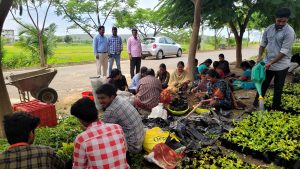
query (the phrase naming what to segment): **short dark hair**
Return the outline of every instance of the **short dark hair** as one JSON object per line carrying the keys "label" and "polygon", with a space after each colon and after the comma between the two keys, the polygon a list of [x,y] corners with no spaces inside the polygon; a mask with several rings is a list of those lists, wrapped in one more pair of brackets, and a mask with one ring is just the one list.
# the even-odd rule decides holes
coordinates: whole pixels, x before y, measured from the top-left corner
{"label": "short dark hair", "polygon": [[137,32],[137,29],[136,28],[132,28],[131,32],[132,31],[133,32]]}
{"label": "short dark hair", "polygon": [[105,27],[103,25],[98,27],[98,31],[101,29],[105,29]]}
{"label": "short dark hair", "polygon": [[219,61],[214,61],[213,64],[213,68],[217,68],[219,65]]}
{"label": "short dark hair", "polygon": [[110,97],[113,96],[117,96],[117,92],[116,94],[117,91],[115,87],[113,86],[115,85],[109,84],[103,84],[103,85],[99,87],[96,91],[96,94],[103,94]]}
{"label": "short dark hair", "polygon": [[114,69],[113,68],[109,77],[111,78],[115,78],[116,76],[121,75],[121,71],[119,69],[115,68]]}
{"label": "short dark hair", "polygon": [[199,74],[203,75],[206,75],[209,69],[203,69],[201,73]]}
{"label": "short dark hair", "polygon": [[177,64],[177,66],[182,65],[184,67],[185,66],[183,61],[179,61]]}
{"label": "short dark hair", "polygon": [[212,60],[210,59],[206,59],[202,64],[208,63],[206,64],[212,64]]}
{"label": "short dark hair", "polygon": [[251,68],[251,66],[248,61],[243,61],[242,63],[241,61],[240,67],[245,67],[247,69]]}
{"label": "short dark hair", "polygon": [[85,122],[91,123],[92,122],[96,121],[98,118],[98,112],[95,105],[95,102],[88,98],[82,98],[78,100],[71,106],[71,111],[70,109],[71,115],[72,115],[81,120]]}
{"label": "short dark hair", "polygon": [[256,63],[254,60],[250,60],[249,63],[252,68]]}
{"label": "short dark hair", "polygon": [[159,68],[160,67],[166,70],[166,65],[164,63],[160,64]]}
{"label": "short dark hair", "polygon": [[289,18],[291,14],[291,12],[289,8],[286,8],[285,7],[278,9],[275,13],[275,17],[278,18]]}
{"label": "short dark hair", "polygon": [[218,55],[220,56],[218,57],[220,57],[224,58],[225,57],[223,53],[222,53]]}
{"label": "short dark hair", "polygon": [[210,77],[219,79],[220,77],[219,73],[215,70],[213,69],[211,69],[207,71],[207,73]]}
{"label": "short dark hair", "polygon": [[147,67],[143,66],[142,68],[141,66],[140,73],[142,74],[146,74],[148,69]]}
{"label": "short dark hair", "polygon": [[152,68],[147,70],[147,75],[155,76],[155,73],[153,69]]}
{"label": "short dark hair", "polygon": [[17,112],[12,114],[4,116],[4,121],[3,119],[5,133],[9,144],[13,144],[21,142],[28,142],[30,132],[35,130],[39,124],[40,122],[40,118],[36,117],[33,116],[25,112]]}
{"label": "short dark hair", "polygon": [[116,30],[117,32],[117,27],[112,27],[112,30]]}

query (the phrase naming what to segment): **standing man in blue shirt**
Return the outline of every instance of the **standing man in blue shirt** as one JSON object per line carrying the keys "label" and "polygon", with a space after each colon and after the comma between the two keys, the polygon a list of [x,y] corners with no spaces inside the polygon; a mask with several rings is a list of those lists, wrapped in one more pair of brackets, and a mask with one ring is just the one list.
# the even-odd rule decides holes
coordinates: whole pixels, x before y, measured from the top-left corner
{"label": "standing man in blue shirt", "polygon": [[[291,14],[290,10],[287,8],[280,8],[275,14],[275,23],[267,27],[263,35],[259,50],[258,61],[260,61],[265,50],[266,47],[267,49],[265,60],[266,65],[265,68],[266,73],[266,77],[262,85],[262,95],[264,96],[274,76],[274,95],[273,100],[272,109],[276,110],[280,109],[281,105],[281,100],[282,92],[286,76],[290,65],[292,53],[292,44],[296,38],[294,30],[287,22]],[[257,108],[258,103],[258,93],[253,104]]]}
{"label": "standing man in blue shirt", "polygon": [[121,37],[117,35],[117,29],[118,28],[114,27],[112,29],[112,35],[108,40],[108,47],[109,65],[109,75],[111,74],[112,68],[115,60],[117,66],[117,70],[118,68],[121,72],[120,61],[120,55],[123,49],[122,45],[122,41]]}
{"label": "standing man in blue shirt", "polygon": [[[99,26],[98,30],[99,34],[98,35],[94,37],[93,41],[93,45],[94,53],[96,58],[97,74],[98,75],[106,76],[107,75],[108,57],[108,40],[104,35],[105,31],[105,27],[103,26]],[[102,72],[101,70],[102,67]]]}

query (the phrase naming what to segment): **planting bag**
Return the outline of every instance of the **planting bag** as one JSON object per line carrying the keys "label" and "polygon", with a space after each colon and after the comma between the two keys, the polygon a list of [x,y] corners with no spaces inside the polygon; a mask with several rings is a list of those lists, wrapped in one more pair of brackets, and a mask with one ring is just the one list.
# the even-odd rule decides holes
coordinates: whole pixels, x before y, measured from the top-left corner
{"label": "planting bag", "polygon": [[154,163],[160,167],[164,169],[173,169],[177,166],[179,162],[184,156],[183,154],[180,154],[176,152],[169,147],[165,144],[163,143],[159,143],[158,145],[157,143],[149,154],[145,156],[145,159],[150,162]]}
{"label": "planting bag", "polygon": [[102,107],[96,95],[96,91],[99,87],[107,82],[107,81],[106,77],[100,76],[98,77],[91,77],[90,79],[91,83],[92,91],[94,97],[94,101],[97,109],[98,111],[102,111]]}
{"label": "planting bag", "polygon": [[164,131],[160,129],[162,128],[156,127],[154,127],[154,128],[146,130],[145,136],[143,144],[144,150],[149,153],[153,148],[156,144],[161,143],[165,143],[167,139],[170,134],[168,131]]}

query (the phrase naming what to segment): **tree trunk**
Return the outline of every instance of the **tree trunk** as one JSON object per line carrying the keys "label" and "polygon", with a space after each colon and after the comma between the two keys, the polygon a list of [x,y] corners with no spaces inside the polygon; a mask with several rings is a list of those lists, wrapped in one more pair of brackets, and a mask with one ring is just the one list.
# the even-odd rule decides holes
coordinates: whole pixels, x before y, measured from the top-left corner
{"label": "tree trunk", "polygon": [[193,79],[193,70],[192,72],[194,65],[195,59],[197,47],[197,44],[199,32],[200,26],[201,10],[202,0],[193,0],[194,6],[194,16],[193,27],[192,34],[190,42],[189,52],[188,59],[189,77],[191,79]]}
{"label": "tree trunk", "polygon": [[40,65],[41,67],[45,67],[46,65],[46,61],[44,52],[44,48],[42,36],[42,34],[39,30],[38,37],[38,38],[40,53]]}
{"label": "tree trunk", "polygon": [[214,50],[217,50],[217,29],[214,29]]}
{"label": "tree trunk", "polygon": [[242,62],[242,37],[238,36],[239,37],[235,37],[236,43],[236,67],[240,67],[240,63]]}
{"label": "tree trunk", "polygon": [[[3,119],[4,115],[12,113],[11,105],[9,97],[5,83],[2,70],[2,59],[3,55],[1,47],[0,48],[0,137],[5,137],[3,125]],[[13,0],[3,0],[1,1],[0,2],[0,37],[1,37],[1,35],[4,22],[7,15],[12,5]],[[1,38],[0,39],[0,47],[2,42],[1,43]]]}
{"label": "tree trunk", "polygon": [[232,46],[230,44],[231,32],[227,26],[227,47],[229,48]]}

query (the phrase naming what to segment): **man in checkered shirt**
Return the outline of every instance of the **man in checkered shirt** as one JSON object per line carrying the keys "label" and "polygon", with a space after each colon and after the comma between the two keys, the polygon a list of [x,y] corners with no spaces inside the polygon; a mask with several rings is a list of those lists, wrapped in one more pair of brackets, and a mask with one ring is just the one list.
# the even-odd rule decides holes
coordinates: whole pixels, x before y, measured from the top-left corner
{"label": "man in checkered shirt", "polygon": [[71,114],[78,118],[80,122],[86,129],[85,131],[77,136],[74,142],[73,165],[73,169],[86,169],[99,168],[108,169],[112,168],[117,169],[125,169],[129,168],[126,158],[126,142],[123,130],[118,124],[114,124],[104,123],[98,119],[98,113],[94,102],[87,98],[81,98],[71,106]]}
{"label": "man in checkered shirt", "polygon": [[97,97],[100,103],[104,109],[104,117],[103,121],[107,123],[112,123],[119,124],[123,128],[126,138],[129,153],[137,153],[141,151],[144,138],[144,130],[142,120],[137,110],[127,101],[122,99],[117,96],[115,87],[110,84],[105,84],[96,90]]}
{"label": "man in checkered shirt", "polygon": [[46,146],[34,145],[30,145],[33,143],[35,136],[35,132],[34,132],[40,121],[39,117],[34,117],[29,114],[23,112],[19,112],[4,117],[4,128],[8,143],[11,144],[7,150],[0,154],[0,169],[64,169],[65,167],[64,163],[57,156],[52,148]]}

